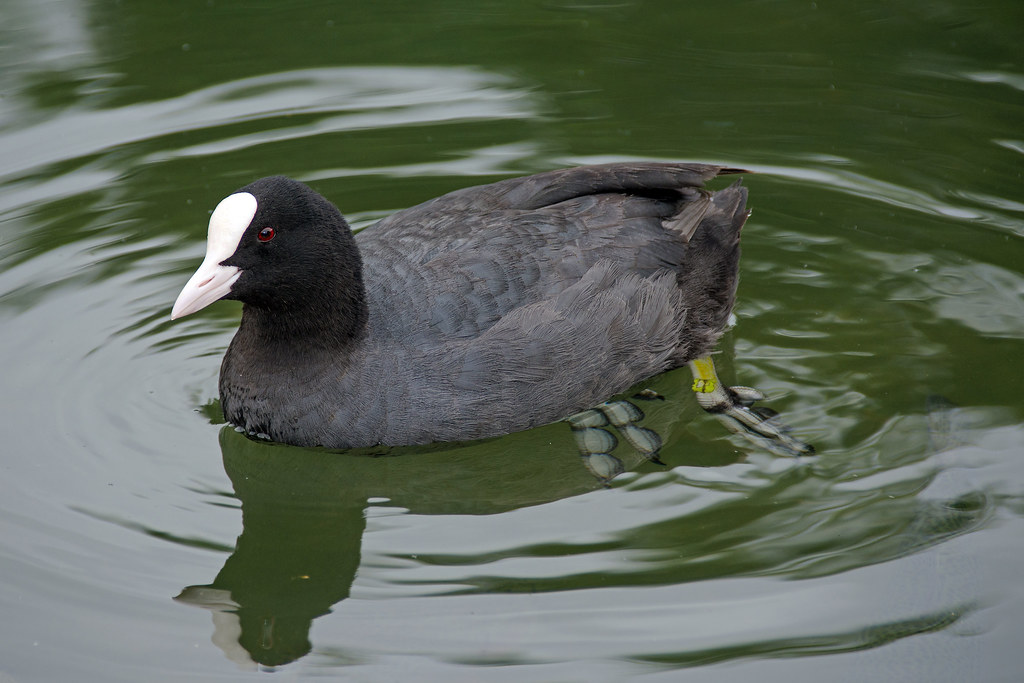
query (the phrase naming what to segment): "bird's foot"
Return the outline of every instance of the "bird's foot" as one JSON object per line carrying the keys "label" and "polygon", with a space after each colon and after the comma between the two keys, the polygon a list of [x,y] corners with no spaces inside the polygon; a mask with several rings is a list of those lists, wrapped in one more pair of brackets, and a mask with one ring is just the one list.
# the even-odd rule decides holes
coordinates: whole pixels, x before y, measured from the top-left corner
{"label": "bird's foot", "polygon": [[589,471],[605,484],[625,470],[622,462],[610,453],[619,443],[613,432],[615,431],[646,459],[657,464],[664,464],[657,455],[663,443],[661,438],[655,431],[637,425],[644,417],[644,413],[630,401],[620,400],[606,402],[594,408],[576,414],[567,418],[574,435],[580,455]]}
{"label": "bird's foot", "polygon": [[778,419],[778,414],[769,408],[754,406],[755,402],[764,399],[764,394],[750,387],[740,386],[727,387],[719,381],[710,356],[691,361],[690,366],[694,376],[693,388],[700,406],[717,417],[729,430],[746,438],[759,447],[779,455],[791,456],[810,455],[816,451],[813,446],[793,436],[789,428]]}

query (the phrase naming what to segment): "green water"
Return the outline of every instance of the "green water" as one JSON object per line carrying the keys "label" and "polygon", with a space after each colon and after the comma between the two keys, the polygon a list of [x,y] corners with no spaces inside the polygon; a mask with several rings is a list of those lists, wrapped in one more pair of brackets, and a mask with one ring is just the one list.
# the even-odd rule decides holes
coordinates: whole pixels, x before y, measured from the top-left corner
{"label": "green water", "polygon": [[[1017,2],[529,2],[347,3],[7,1],[0,35],[0,682],[246,680],[250,668],[274,668],[283,680],[646,681],[1018,681],[1024,666],[1024,540],[1024,191],[1024,4]],[[214,400],[220,358],[238,321],[238,305],[225,302],[171,324],[169,306],[202,257],[208,213],[222,197],[259,176],[284,173],[312,183],[359,226],[452,189],[561,166],[622,159],[693,160],[748,167],[752,217],[746,227],[736,327],[721,342],[720,371],[727,380],[756,386],[820,455],[795,461],[760,453],[696,408],[685,369],[648,383],[668,399],[644,406],[665,441],[660,467],[618,450],[630,470],[605,488],[582,467],[568,428],[557,424],[500,439],[379,457],[324,453],[253,442],[220,425]]]}

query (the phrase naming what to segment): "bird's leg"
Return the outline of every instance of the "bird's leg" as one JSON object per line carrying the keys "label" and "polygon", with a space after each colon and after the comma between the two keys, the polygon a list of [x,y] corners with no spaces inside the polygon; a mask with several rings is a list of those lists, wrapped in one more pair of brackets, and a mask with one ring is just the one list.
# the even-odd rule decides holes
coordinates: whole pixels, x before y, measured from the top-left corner
{"label": "bird's leg", "polygon": [[708,412],[714,414],[731,431],[745,437],[760,447],[777,454],[791,456],[814,454],[813,446],[792,436],[788,428],[777,419],[777,413],[769,408],[753,407],[755,402],[764,398],[762,393],[750,387],[740,386],[726,387],[717,376],[712,359],[708,356],[690,361],[689,364],[694,377],[693,388],[700,406]]}

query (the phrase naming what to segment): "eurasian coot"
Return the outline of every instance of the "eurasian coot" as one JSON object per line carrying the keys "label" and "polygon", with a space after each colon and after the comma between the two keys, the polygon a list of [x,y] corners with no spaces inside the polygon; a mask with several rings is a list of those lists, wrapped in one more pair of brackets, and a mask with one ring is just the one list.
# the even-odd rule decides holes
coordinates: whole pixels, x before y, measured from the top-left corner
{"label": "eurasian coot", "polygon": [[807,453],[811,448],[780,430],[768,412],[750,407],[757,392],[720,385],[709,356],[731,313],[736,291],[740,232],[746,218],[746,190],[738,182],[712,194],[703,182],[741,169],[688,163],[619,163],[559,170],[459,190],[397,213],[354,235],[336,206],[302,183],[280,176],[260,179],[225,198],[211,215],[206,258],[173,305],[172,319],[192,313],[221,298],[243,301],[241,324],[224,357],[220,378],[221,403],[227,420],[242,429],[288,444],[337,448],[417,444],[488,437],[556,421],[583,411],[659,372],[690,363],[701,405],[723,417],[729,426],[785,453]]}

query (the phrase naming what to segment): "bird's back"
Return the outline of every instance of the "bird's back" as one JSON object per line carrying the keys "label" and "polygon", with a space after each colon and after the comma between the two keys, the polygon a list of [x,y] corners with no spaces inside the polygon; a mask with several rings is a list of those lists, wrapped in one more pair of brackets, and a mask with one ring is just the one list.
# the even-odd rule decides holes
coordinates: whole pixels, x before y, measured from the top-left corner
{"label": "bird's back", "polygon": [[[696,288],[704,277],[721,290],[723,278],[728,295],[714,297],[713,306],[730,308],[736,277],[738,235],[744,219],[745,189],[734,187],[712,195],[703,189],[703,182],[720,174],[741,171],[708,165],[647,163],[641,164],[613,164],[566,169],[460,190],[397,213],[356,235],[362,255],[373,333],[407,346],[430,346],[478,337],[518,308],[553,298],[576,283],[600,261],[607,261],[644,278],[667,270],[677,274],[680,284]],[[697,296],[685,308],[705,307]]]}

